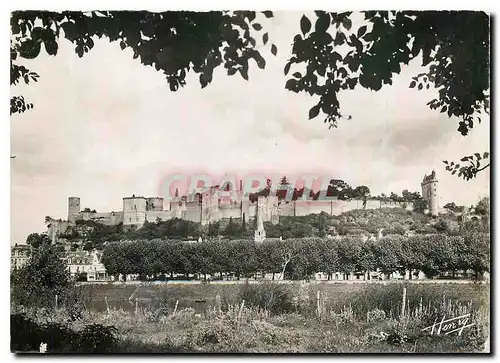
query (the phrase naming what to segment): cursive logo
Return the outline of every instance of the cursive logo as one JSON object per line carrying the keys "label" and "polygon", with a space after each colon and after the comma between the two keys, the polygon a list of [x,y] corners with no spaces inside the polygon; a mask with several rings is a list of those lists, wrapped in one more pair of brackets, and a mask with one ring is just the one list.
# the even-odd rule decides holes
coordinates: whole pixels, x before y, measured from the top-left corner
{"label": "cursive logo", "polygon": [[442,334],[444,335],[448,335],[455,332],[458,332],[459,337],[465,328],[473,327],[474,323],[469,324],[470,314],[466,314],[461,316],[453,318],[447,319],[445,321],[445,315],[438,324],[437,320],[433,325],[423,328],[422,331],[430,331],[430,335],[438,335]]}

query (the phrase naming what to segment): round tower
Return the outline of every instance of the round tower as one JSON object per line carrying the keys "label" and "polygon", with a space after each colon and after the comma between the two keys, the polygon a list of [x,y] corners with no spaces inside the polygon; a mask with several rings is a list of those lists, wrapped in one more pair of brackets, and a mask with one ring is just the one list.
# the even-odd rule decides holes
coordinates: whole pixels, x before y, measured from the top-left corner
{"label": "round tower", "polygon": [[80,211],[80,198],[78,197],[69,197],[68,200],[68,221],[74,222],[78,219]]}
{"label": "round tower", "polygon": [[423,199],[427,201],[428,205],[429,213],[433,216],[437,216],[439,208],[438,197],[438,182],[435,171],[433,170],[430,176],[425,175],[422,184],[421,182],[422,190],[422,195]]}

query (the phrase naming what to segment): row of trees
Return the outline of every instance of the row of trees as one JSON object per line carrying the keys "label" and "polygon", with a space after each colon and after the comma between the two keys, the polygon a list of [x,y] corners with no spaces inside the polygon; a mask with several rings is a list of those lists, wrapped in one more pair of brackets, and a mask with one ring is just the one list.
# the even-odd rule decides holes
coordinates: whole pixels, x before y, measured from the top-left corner
{"label": "row of trees", "polygon": [[430,277],[435,276],[442,272],[450,272],[472,270],[479,274],[489,270],[489,234],[472,233],[464,236],[431,235],[410,237],[392,236],[385,237],[377,241],[364,241],[358,237],[351,236],[338,239],[314,238],[264,241],[261,245],[249,240],[211,241],[196,243],[185,243],[177,241],[161,240],[126,242],[115,242],[107,245],[104,251],[102,260],[109,274],[113,275],[138,274],[143,280],[148,276],[172,275],[178,273],[186,275],[195,274],[221,276],[226,273],[233,273],[239,278],[243,276],[249,277],[257,273],[284,274],[293,279],[307,278],[318,272],[324,272],[330,275],[339,272],[343,273],[366,272],[379,270],[386,274],[420,270]]}
{"label": "row of trees", "polygon": [[[411,192],[406,189],[402,191],[401,197],[397,193],[391,192],[389,196],[383,193],[378,196],[372,196],[369,187],[364,185],[353,187],[343,180],[339,179],[331,179],[326,190],[319,190],[315,192],[313,190],[303,187],[299,189],[296,187],[294,188],[285,175],[283,176],[276,194],[279,200],[296,200],[301,199],[304,195],[313,200],[318,200],[323,195],[330,197],[336,197],[340,200],[347,200],[356,199],[365,201],[369,199],[379,200],[385,202],[401,202],[413,203],[423,201],[422,197],[419,192]],[[270,179],[268,179],[267,186],[259,192],[255,193],[249,195],[249,199],[253,202],[257,201],[258,196],[270,196],[272,188]]]}

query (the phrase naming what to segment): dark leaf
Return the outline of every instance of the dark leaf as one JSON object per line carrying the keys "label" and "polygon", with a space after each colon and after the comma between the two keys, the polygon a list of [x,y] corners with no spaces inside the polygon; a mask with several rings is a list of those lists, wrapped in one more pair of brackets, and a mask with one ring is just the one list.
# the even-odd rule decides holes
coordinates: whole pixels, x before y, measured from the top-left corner
{"label": "dark leaf", "polygon": [[248,80],[248,70],[245,68],[240,68],[239,70],[241,75],[243,79]]}
{"label": "dark leaf", "polygon": [[257,64],[260,69],[264,69],[266,64],[265,59],[257,53],[256,55],[255,53],[255,59]]}
{"label": "dark leaf", "polygon": [[271,11],[263,11],[262,13],[264,14],[266,18],[272,18],[273,16],[273,12]]}
{"label": "dark leaf", "polygon": [[124,41],[120,41],[120,47],[123,51],[126,47],[126,43]]}
{"label": "dark leaf", "polygon": [[319,105],[316,105],[312,107],[309,112],[309,119],[312,119],[319,115],[320,107]]}
{"label": "dark leaf", "polygon": [[296,78],[301,78],[302,77],[300,72],[294,72],[292,76]]}
{"label": "dark leaf", "polygon": [[262,40],[263,38],[263,42],[265,45],[268,41],[268,33],[266,33],[264,34]]}
{"label": "dark leaf", "polygon": [[252,26],[255,30],[259,31],[263,28],[262,27],[259,23],[256,23],[252,24]]}
{"label": "dark leaf", "polygon": [[330,25],[330,15],[327,13],[323,12],[318,15],[318,18],[315,24],[315,32],[318,33],[325,33],[329,27]]}
{"label": "dark leaf", "polygon": [[311,27],[311,23],[309,19],[304,15],[303,15],[300,21],[300,26],[302,34],[305,35],[310,31]]}
{"label": "dark leaf", "polygon": [[273,44],[272,43],[271,49],[271,53],[276,56],[277,52],[277,47]]}
{"label": "dark leaf", "polygon": [[367,28],[367,26],[365,25],[363,26],[361,26],[358,30],[357,34],[358,38],[362,37],[366,32]]}
{"label": "dark leaf", "polygon": [[289,62],[285,65],[284,70],[284,74],[287,75],[289,71],[291,66],[291,62]]}
{"label": "dark leaf", "polygon": [[40,42],[37,42],[30,39],[27,40],[23,42],[22,42],[19,48],[19,52],[20,56],[24,58],[31,59],[35,58],[39,55],[41,47],[41,46]]}
{"label": "dark leaf", "polygon": [[290,79],[286,82],[285,87],[285,88],[289,90],[297,93],[298,92],[297,87],[297,81],[294,79]]}
{"label": "dark leaf", "polygon": [[57,54],[58,46],[57,42],[53,41],[49,41],[51,42],[45,42],[45,48],[48,54],[51,55],[55,55]]}
{"label": "dark leaf", "polygon": [[342,25],[349,31],[352,26],[352,21],[347,17],[346,16],[342,22]]}
{"label": "dark leaf", "polygon": [[416,81],[412,81],[410,84],[410,88],[414,88],[416,85]]}

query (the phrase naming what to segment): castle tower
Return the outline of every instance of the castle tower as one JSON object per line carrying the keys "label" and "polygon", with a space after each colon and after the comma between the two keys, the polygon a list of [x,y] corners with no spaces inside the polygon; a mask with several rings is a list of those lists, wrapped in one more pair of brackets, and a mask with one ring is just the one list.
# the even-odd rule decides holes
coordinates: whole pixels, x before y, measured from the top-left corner
{"label": "castle tower", "polygon": [[141,226],[145,223],[146,219],[147,199],[143,197],[137,197],[134,195],[131,197],[123,197],[123,225],[130,225]]}
{"label": "castle tower", "polygon": [[78,219],[80,211],[80,198],[78,197],[69,197],[68,200],[68,221],[73,222],[74,222]]}
{"label": "castle tower", "polygon": [[206,191],[202,194],[201,213],[201,225],[207,225],[210,223],[219,221],[220,217],[219,210],[219,194],[217,188],[211,187]]}
{"label": "castle tower", "polygon": [[266,206],[266,198],[264,197],[258,197],[257,204],[256,216],[257,220],[257,228],[255,231],[254,241],[258,243],[262,243],[265,239],[266,235],[263,223],[264,221],[264,210]]}
{"label": "castle tower", "polygon": [[158,197],[150,197],[146,199],[146,203],[147,211],[163,211],[164,209],[164,198]]}
{"label": "castle tower", "polygon": [[435,171],[433,170],[430,176],[425,175],[421,184],[422,190],[422,195],[423,199],[427,201],[429,210],[429,213],[433,216],[437,216],[439,208],[438,199],[438,182]]}

